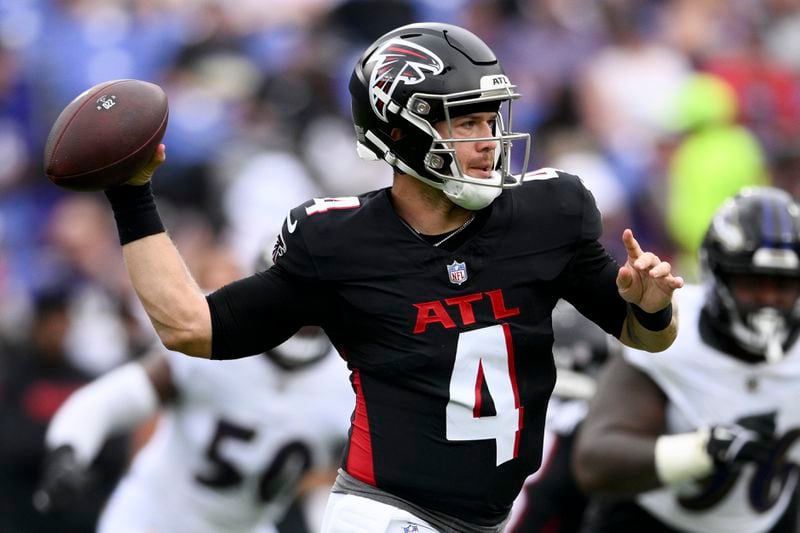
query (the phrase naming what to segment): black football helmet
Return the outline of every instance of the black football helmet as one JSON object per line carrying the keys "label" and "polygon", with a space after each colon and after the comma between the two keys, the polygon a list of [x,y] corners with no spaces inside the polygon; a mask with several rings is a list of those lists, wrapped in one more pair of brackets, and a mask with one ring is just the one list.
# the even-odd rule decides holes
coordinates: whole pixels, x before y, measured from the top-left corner
{"label": "black football helmet", "polygon": [[[457,204],[468,209],[479,209],[490,203],[502,190],[522,183],[530,153],[530,134],[512,133],[512,101],[520,96],[507,77],[491,49],[473,33],[456,26],[437,23],[419,23],[401,27],[382,36],[365,51],[358,61],[349,84],[359,154],[364,159],[384,160],[396,169],[441,190]],[[465,173],[454,155],[454,142],[495,141],[495,171],[490,179],[473,178]],[[476,112],[497,112],[494,135],[490,137],[465,139],[444,138],[433,128],[435,123],[447,120],[448,130],[452,132],[451,118]],[[511,148],[515,141],[524,145],[524,158],[517,173],[511,171]],[[403,132],[400,138],[392,139],[392,132],[397,127]]]}
{"label": "black football helmet", "polygon": [[724,203],[715,213],[700,249],[701,275],[708,291],[707,308],[716,325],[745,350],[773,362],[781,359],[786,342],[794,338],[800,325],[800,307],[797,300],[789,308],[759,307],[737,301],[731,287],[731,276],[737,274],[757,276],[780,277],[780,281],[800,283],[800,207],[787,192],[769,187],[747,187]]}

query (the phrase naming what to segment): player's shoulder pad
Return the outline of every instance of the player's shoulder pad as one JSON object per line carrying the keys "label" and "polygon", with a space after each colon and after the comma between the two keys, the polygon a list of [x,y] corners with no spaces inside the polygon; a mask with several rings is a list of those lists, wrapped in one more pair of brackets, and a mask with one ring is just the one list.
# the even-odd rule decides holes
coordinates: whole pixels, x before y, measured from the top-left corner
{"label": "player's shoulder pad", "polygon": [[544,167],[527,173],[523,177],[523,184],[528,184],[538,182],[547,182],[549,186],[568,187],[578,185],[586,189],[585,184],[581,178],[575,174],[570,173],[563,170],[549,167]]}
{"label": "player's shoulder pad", "polygon": [[332,246],[331,235],[341,235],[342,226],[347,225],[352,216],[363,204],[363,198],[355,196],[348,197],[329,197],[313,198],[289,211],[283,223],[272,252],[273,262],[277,264],[300,263],[311,264],[311,256],[325,252],[326,247]]}
{"label": "player's shoulder pad", "polygon": [[331,223],[339,214],[359,208],[362,200],[356,196],[346,197],[327,197],[313,198],[289,211],[285,220],[285,228],[289,234],[294,234],[299,227],[302,234],[306,233],[316,226]]}
{"label": "player's shoulder pad", "polygon": [[564,224],[569,224],[568,219],[577,219],[581,221],[579,225],[582,238],[596,239],[602,232],[601,217],[596,205],[595,199],[580,177],[559,169],[545,167],[525,174],[522,185],[516,189],[521,192],[517,197],[524,205],[524,211],[534,217],[554,217],[558,220],[562,220]]}
{"label": "player's shoulder pad", "polygon": [[590,192],[580,177],[562,170],[549,167],[545,167],[526,173],[523,178],[523,183],[520,189],[532,196],[535,201],[549,204],[554,206],[555,201],[562,209],[571,206],[581,209],[587,199],[591,205],[594,205],[594,200]]}
{"label": "player's shoulder pad", "polygon": [[556,179],[567,173],[562,170],[549,167],[542,167],[542,168],[528,172],[523,177],[523,182]]}

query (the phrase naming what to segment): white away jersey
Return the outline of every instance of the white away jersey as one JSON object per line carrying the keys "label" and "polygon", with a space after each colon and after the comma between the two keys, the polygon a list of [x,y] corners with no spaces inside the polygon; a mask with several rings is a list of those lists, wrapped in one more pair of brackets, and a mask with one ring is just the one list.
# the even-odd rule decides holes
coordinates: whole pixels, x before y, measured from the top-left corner
{"label": "white away jersey", "polygon": [[796,440],[800,434],[800,345],[795,344],[784,359],[777,363],[747,364],[716,350],[701,341],[698,326],[703,299],[703,288],[696,286],[687,286],[675,293],[680,314],[680,331],[674,344],[664,353],[652,354],[629,349],[624,350],[626,359],[651,377],[668,396],[667,433],[679,433],[720,423],[730,423],[743,416],[776,411],[777,434],[779,438],[771,464],[756,467],[750,463],[738,472],[715,472],[707,483],[659,489],[638,496],[638,503],[671,527],[700,533],[717,532],[760,532],[768,530],[783,514],[797,482],[797,466],[800,450]]}
{"label": "white away jersey", "polygon": [[286,372],[261,355],[232,361],[208,361],[170,352],[168,359],[177,392],[177,401],[166,409],[152,438],[136,457],[130,470],[113,495],[100,523],[100,532],[149,531],[160,533],[252,532],[269,530],[270,524],[280,518],[294,495],[296,480],[307,467],[334,467],[340,458],[331,456],[335,446],[345,441],[354,399],[345,364],[334,351],[319,363],[303,370]]}

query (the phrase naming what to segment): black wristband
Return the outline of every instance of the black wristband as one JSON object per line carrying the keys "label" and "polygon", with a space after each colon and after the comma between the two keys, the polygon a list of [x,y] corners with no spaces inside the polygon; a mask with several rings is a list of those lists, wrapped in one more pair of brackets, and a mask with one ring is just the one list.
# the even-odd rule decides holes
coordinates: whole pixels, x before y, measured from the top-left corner
{"label": "black wristband", "polygon": [[110,203],[115,217],[121,245],[124,245],[138,239],[165,231],[164,227],[158,213],[150,182],[140,186],[124,185],[110,188],[104,192]]}
{"label": "black wristband", "polygon": [[635,304],[630,304],[633,314],[641,325],[646,329],[650,331],[662,331],[671,323],[673,311],[671,302],[668,306],[654,313],[648,313]]}

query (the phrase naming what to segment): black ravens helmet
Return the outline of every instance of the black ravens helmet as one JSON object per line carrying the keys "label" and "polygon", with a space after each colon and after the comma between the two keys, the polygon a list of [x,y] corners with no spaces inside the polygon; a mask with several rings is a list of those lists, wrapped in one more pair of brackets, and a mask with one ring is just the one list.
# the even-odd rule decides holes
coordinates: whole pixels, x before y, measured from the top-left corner
{"label": "black ravens helmet", "polygon": [[[360,155],[367,159],[384,160],[397,169],[443,191],[455,203],[468,209],[479,209],[489,204],[502,190],[522,183],[530,153],[530,135],[511,132],[512,102],[520,96],[507,77],[491,49],[475,35],[457,26],[435,23],[419,23],[401,27],[382,36],[367,49],[358,61],[350,81],[352,109]],[[454,142],[495,141],[495,168],[491,178],[475,178],[466,174],[454,156]],[[497,112],[493,136],[479,139],[443,138],[432,125],[447,120],[448,131],[452,131],[451,118],[478,112]],[[511,148],[515,142],[524,147],[524,156],[517,173],[511,171]],[[393,137],[392,131],[397,128],[403,133]]]}
{"label": "black ravens helmet", "polygon": [[[707,309],[717,326],[748,352],[763,356],[770,362],[782,359],[785,345],[795,338],[800,322],[800,309],[797,296],[800,292],[800,207],[787,192],[769,187],[748,187],[724,203],[715,214],[700,249],[701,272],[708,291]],[[741,301],[733,287],[736,277],[758,283],[769,282],[775,285],[784,302],[780,305]]]}

